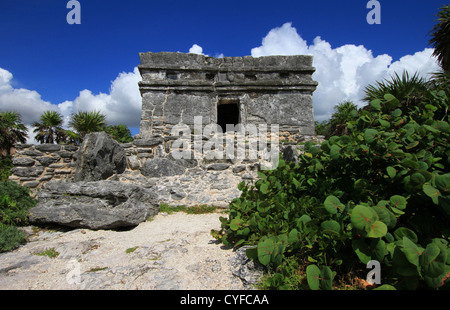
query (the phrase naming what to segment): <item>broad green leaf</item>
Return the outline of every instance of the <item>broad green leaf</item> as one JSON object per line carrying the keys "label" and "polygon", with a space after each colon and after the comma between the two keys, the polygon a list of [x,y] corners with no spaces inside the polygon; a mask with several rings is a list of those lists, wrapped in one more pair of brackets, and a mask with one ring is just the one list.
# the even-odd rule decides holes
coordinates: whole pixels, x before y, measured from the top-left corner
{"label": "broad green leaf", "polygon": [[242,220],[239,216],[231,220],[230,225],[230,229],[234,231],[236,231],[241,228],[244,222],[244,220]]}
{"label": "broad green leaf", "polygon": [[386,103],[385,104],[388,109],[393,109],[397,107],[398,107],[399,103],[400,103],[398,99],[394,96],[391,94],[387,94],[383,96],[386,101]]}
{"label": "broad green leaf", "polygon": [[436,277],[442,274],[445,270],[445,263],[437,261],[436,259],[440,253],[440,248],[435,244],[429,243],[426,248],[420,257],[419,261],[421,267],[428,277]]}
{"label": "broad green leaf", "polygon": [[258,257],[257,247],[251,247],[246,249],[246,256],[250,259],[254,261],[257,261]]}
{"label": "broad green leaf", "polygon": [[370,106],[374,108],[376,111],[380,111],[381,109],[381,101],[380,99],[376,99],[370,102]]}
{"label": "broad green leaf", "polygon": [[339,234],[341,229],[341,227],[339,223],[333,220],[329,220],[321,223],[321,228],[324,233],[329,234]]}
{"label": "broad green leaf", "polygon": [[294,228],[295,229],[292,229],[289,233],[288,238],[288,242],[289,244],[293,244],[299,241],[300,240],[299,238],[299,234],[298,230]]}
{"label": "broad green leaf", "polygon": [[391,225],[391,221],[392,223],[390,211],[385,208],[386,207],[375,206],[371,208],[377,213],[379,220],[386,224],[389,228]]}
{"label": "broad green leaf", "polygon": [[406,198],[402,196],[398,195],[393,195],[395,196],[390,197],[390,201],[393,208],[394,207],[398,209],[403,210],[406,208],[407,202]]}
{"label": "broad green leaf", "polygon": [[307,280],[308,284],[311,290],[319,290],[320,286],[320,269],[315,265],[310,265],[306,267]]}
{"label": "broad green leaf", "polygon": [[388,121],[381,119],[377,120],[380,122],[381,126],[385,128],[389,128],[390,127],[390,123]]}
{"label": "broad green leaf", "polygon": [[414,242],[418,242],[418,238],[414,231],[405,227],[398,227],[394,232],[394,237],[398,240],[403,240],[403,237],[407,237],[410,240]]}
{"label": "broad green leaf", "polygon": [[258,171],[257,174],[258,174],[258,178],[263,179],[261,180],[266,180],[267,178],[266,174],[261,171]]}
{"label": "broad green leaf", "polygon": [[400,246],[396,246],[393,253],[392,263],[393,261],[394,272],[402,276],[416,276],[418,272],[417,267],[410,263],[407,259]]}
{"label": "broad green leaf", "polygon": [[392,116],[397,117],[401,116],[402,115],[402,111],[399,109],[395,109],[391,114]]}
{"label": "broad green leaf", "polygon": [[372,143],[378,137],[379,133],[377,130],[369,128],[370,129],[366,129],[364,133],[364,138],[367,143]]}
{"label": "broad green leaf", "polygon": [[339,158],[340,156],[340,152],[341,148],[335,144],[331,146],[330,151],[330,158],[333,160],[335,160]]}
{"label": "broad green leaf", "polygon": [[332,270],[327,266],[324,266],[321,271],[319,277],[320,275],[320,288],[323,290],[332,290],[332,282],[334,277],[333,274]]}
{"label": "broad green leaf", "polygon": [[430,184],[429,183],[425,183],[423,186],[423,190],[425,194],[431,198],[436,205],[439,203],[439,198],[441,195],[440,191],[434,187]]}
{"label": "broad green leaf", "polygon": [[419,258],[422,253],[422,252],[417,245],[408,238],[407,237],[403,237],[403,246],[402,251],[405,255],[406,259],[411,263],[416,266],[419,267]]}
{"label": "broad green leaf", "polygon": [[351,222],[354,228],[355,228],[359,230],[367,231],[373,223],[374,223],[378,220],[378,216],[376,212],[372,209],[370,207],[366,207],[361,205],[356,205],[358,206],[355,206],[351,213]]}
{"label": "broad green leaf", "polygon": [[324,203],[324,206],[327,211],[331,214],[337,214],[339,209],[341,212],[343,208],[344,207],[342,203],[340,202],[338,198],[332,195],[331,195],[327,197]]}
{"label": "broad green leaf", "polygon": [[415,141],[411,143],[410,143],[406,146],[406,150],[407,149],[409,150],[414,148],[419,145],[420,141]]}
{"label": "broad green leaf", "polygon": [[271,262],[272,255],[275,250],[275,242],[274,238],[262,238],[260,242],[258,243],[257,248],[257,253],[259,262],[263,265],[266,266]]}
{"label": "broad green leaf", "polygon": [[449,192],[450,192],[450,173],[446,173],[448,174],[438,175],[436,175],[435,180],[435,184],[437,188],[440,192],[442,194]]}
{"label": "broad green leaf", "polygon": [[386,224],[380,221],[376,221],[372,224],[367,228],[366,227],[367,237],[372,238],[380,238],[386,235],[388,229]]}
{"label": "broad green leaf", "polygon": [[424,176],[420,173],[413,173],[415,174],[411,175],[410,181],[413,186],[418,187],[422,187],[425,182],[427,181]]}
{"label": "broad green leaf", "polygon": [[261,184],[260,189],[261,193],[266,194],[268,193],[268,185],[266,183],[262,183],[264,184]]}
{"label": "broad green leaf", "polygon": [[393,179],[395,178],[397,170],[396,172],[396,169],[390,166],[387,167],[387,172],[390,178]]}

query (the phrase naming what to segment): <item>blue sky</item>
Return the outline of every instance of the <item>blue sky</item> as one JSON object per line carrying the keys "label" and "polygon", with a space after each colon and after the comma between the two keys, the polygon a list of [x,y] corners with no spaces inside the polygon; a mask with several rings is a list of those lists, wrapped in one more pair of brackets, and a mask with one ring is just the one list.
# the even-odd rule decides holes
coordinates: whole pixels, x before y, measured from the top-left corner
{"label": "blue sky", "polygon": [[316,120],[322,120],[329,117],[335,104],[348,99],[359,103],[363,89],[367,84],[406,69],[419,72],[424,75],[438,68],[428,44],[428,33],[434,25],[436,12],[445,2],[438,0],[381,0],[381,25],[369,25],[366,20],[368,0],[326,1],[252,1],[132,0],[128,1],[78,0],[81,6],[81,24],[69,25],[66,20],[68,0],[0,0],[0,110],[18,110],[27,124],[38,119],[41,111],[48,109],[58,110],[66,117],[77,110],[98,109],[107,114],[109,123],[125,123],[138,134],[140,107],[140,97],[136,86],[140,77],[135,68],[139,63],[138,53],[148,51],[199,52],[215,57],[284,54],[313,54],[316,71],[313,77],[321,83],[313,98]]}

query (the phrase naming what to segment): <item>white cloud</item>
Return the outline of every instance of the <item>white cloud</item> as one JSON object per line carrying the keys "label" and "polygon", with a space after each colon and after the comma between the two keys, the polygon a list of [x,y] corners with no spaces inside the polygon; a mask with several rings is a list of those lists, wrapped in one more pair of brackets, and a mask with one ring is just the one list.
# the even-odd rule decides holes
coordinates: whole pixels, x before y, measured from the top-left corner
{"label": "white cloud", "polygon": [[189,49],[189,53],[200,54],[200,55],[204,55],[203,52],[203,48],[200,46],[196,44],[192,44],[194,45]]}
{"label": "white cloud", "polygon": [[11,81],[13,77],[12,73],[4,69],[0,68],[0,110],[4,111],[8,110],[11,111],[15,111],[21,114],[22,120],[25,124],[30,124],[37,120],[35,115],[40,115],[45,110],[55,110],[58,108],[50,103],[50,102],[42,100],[41,96],[38,92],[21,88],[17,89],[12,86]]}
{"label": "white cloud", "polygon": [[[80,91],[79,96],[72,101],[68,100],[56,105],[41,99],[41,95],[37,92],[33,90],[21,89],[16,89],[10,84],[13,76],[9,71],[0,68],[0,110],[12,110],[20,113],[25,124],[30,125],[35,121],[39,120],[40,115],[47,110],[54,110],[60,112],[64,117],[66,127],[71,114],[79,111],[94,110],[98,110],[106,115],[107,123],[112,125],[121,123],[131,127],[139,127],[141,112],[141,96],[139,91],[138,82],[142,79],[136,66],[133,72],[122,72],[118,76],[111,84],[109,94],[102,93],[94,94],[89,90],[84,90]],[[32,135],[32,130],[28,132]]]}
{"label": "white cloud", "polygon": [[315,119],[321,121],[330,117],[335,105],[345,100],[351,100],[360,106],[365,104],[361,101],[364,89],[368,84],[388,78],[395,72],[401,74],[405,69],[412,73],[417,72],[426,78],[428,73],[438,71],[439,67],[436,60],[432,55],[433,50],[428,48],[413,55],[407,55],[394,62],[391,56],[386,54],[374,57],[371,51],[361,45],[348,44],[333,49],[331,44],[317,36],[310,46],[301,37],[291,23],[286,23],[280,27],[272,29],[262,40],[262,46],[251,49],[251,55],[255,57],[274,55],[314,55],[313,64],[316,68],[313,78],[320,83],[313,97]]}

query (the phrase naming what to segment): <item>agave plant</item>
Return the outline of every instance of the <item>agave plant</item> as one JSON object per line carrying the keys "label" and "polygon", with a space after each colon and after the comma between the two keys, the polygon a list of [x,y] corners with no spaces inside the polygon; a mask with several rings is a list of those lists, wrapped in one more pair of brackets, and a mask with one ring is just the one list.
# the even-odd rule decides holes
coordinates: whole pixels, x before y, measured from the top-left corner
{"label": "agave plant", "polygon": [[55,111],[45,111],[40,118],[40,122],[34,122],[33,126],[37,128],[33,131],[36,133],[35,140],[41,143],[49,143],[51,144],[64,142],[65,138],[65,130],[61,127],[63,123],[63,116],[59,113]]}
{"label": "agave plant", "polygon": [[396,73],[392,76],[390,80],[386,79],[381,82],[376,82],[366,87],[364,100],[368,103],[376,99],[382,99],[384,95],[389,93],[395,97],[401,102],[401,106],[406,107],[413,105],[423,100],[428,92],[428,85],[427,81],[416,73],[412,76],[405,70],[401,76]]}

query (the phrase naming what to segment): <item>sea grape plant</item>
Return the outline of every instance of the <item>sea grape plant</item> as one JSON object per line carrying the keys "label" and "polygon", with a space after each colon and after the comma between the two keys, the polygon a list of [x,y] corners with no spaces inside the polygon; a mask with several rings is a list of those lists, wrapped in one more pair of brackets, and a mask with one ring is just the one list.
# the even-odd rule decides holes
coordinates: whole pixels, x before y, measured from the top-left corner
{"label": "sea grape plant", "polygon": [[348,135],[330,137],[319,146],[307,142],[298,164],[288,163],[281,160],[277,169],[258,173],[259,179],[255,183],[238,185],[243,194],[230,204],[229,218],[221,217],[222,227],[220,231],[213,231],[213,235],[224,243],[238,247],[244,245],[256,245],[247,250],[247,256],[276,271],[282,270],[284,260],[294,258],[305,267],[308,286],[312,289],[331,289],[331,281],[337,276],[342,276],[357,264],[363,266],[374,259],[382,263],[384,287],[414,288],[419,287],[441,288],[449,285],[447,280],[450,276],[450,163],[448,138],[450,134],[448,119],[449,98],[445,91],[434,91],[426,94],[425,99],[417,105],[402,105],[401,101],[389,94],[380,99],[373,100],[365,109],[352,111],[355,119],[347,123]]}

